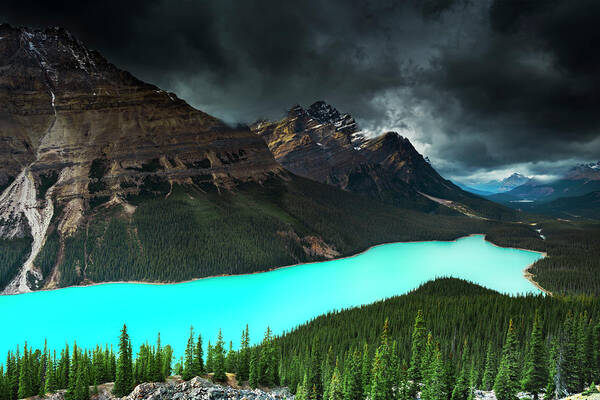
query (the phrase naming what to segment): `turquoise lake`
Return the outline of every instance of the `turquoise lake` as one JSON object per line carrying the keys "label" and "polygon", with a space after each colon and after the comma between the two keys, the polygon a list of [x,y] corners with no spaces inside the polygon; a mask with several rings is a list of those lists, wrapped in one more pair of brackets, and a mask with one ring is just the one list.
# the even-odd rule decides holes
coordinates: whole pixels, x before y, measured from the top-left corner
{"label": "turquoise lake", "polygon": [[108,342],[115,344],[122,324],[127,323],[135,351],[146,338],[153,343],[159,330],[163,343],[171,344],[180,355],[189,334],[190,325],[202,333],[204,340],[214,339],[219,328],[223,329],[224,338],[237,344],[243,327],[248,322],[253,342],[260,341],[267,325],[279,334],[328,311],[371,303],[391,296],[403,294],[436,277],[450,276],[469,280],[500,292],[514,295],[541,292],[523,276],[523,269],[543,256],[538,252],[501,248],[485,241],[483,235],[475,235],[452,242],[431,242],[397,243],[381,245],[353,257],[337,260],[294,266],[258,274],[209,278],[183,283],[163,285],[116,283],[71,288],[9,296],[0,296],[0,310],[4,323],[0,331],[0,364],[4,362],[6,352],[27,340],[29,345],[41,347],[46,337],[51,348],[59,348],[76,338],[79,346],[90,347]]}

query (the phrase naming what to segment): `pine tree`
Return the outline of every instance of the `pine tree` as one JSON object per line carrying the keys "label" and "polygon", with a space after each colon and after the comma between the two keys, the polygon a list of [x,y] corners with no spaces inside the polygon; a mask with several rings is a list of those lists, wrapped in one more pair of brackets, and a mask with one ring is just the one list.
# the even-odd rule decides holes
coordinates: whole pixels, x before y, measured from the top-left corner
{"label": "pine tree", "polygon": [[429,358],[431,360],[428,368],[422,368],[423,380],[423,386],[421,396],[421,400],[447,400],[449,394],[446,386],[445,379],[446,369],[439,346],[440,345],[434,344],[429,348],[433,349]]}
{"label": "pine tree", "polygon": [[320,400],[323,393],[322,372],[322,361],[320,349],[320,343],[318,337],[314,337],[312,345],[310,359],[308,384],[311,389],[317,395],[316,399]]}
{"label": "pine tree", "polygon": [[173,354],[173,350],[171,346],[170,345],[166,345],[163,349],[162,366],[162,376],[166,378],[170,376],[172,371],[171,372],[171,367]]}
{"label": "pine tree", "polygon": [[190,327],[190,333],[185,350],[184,357],[185,355],[183,367],[182,379],[189,380],[195,376],[196,371],[194,367],[194,354],[195,350],[194,345],[194,338],[193,327]]}
{"label": "pine tree", "polygon": [[361,365],[362,370],[361,372],[362,388],[364,397],[366,397],[370,394],[371,386],[371,372],[372,364],[369,355],[369,350],[368,345],[369,344],[365,343],[363,349],[363,355]]}
{"label": "pine tree", "polygon": [[408,365],[404,361],[399,369],[398,375],[397,392],[396,398],[399,400],[413,400],[410,396],[410,386],[408,380]]}
{"label": "pine tree", "polygon": [[202,344],[202,338],[200,333],[199,333],[193,353],[192,371],[192,375],[197,376],[201,375],[204,371],[203,349]]}
{"label": "pine tree", "polygon": [[488,345],[486,355],[485,367],[482,380],[482,389],[487,391],[491,390],[494,384],[495,378],[497,374],[496,363],[496,357],[493,349],[491,341]]}
{"label": "pine tree", "polygon": [[468,400],[474,400],[475,396],[475,389],[477,385],[479,378],[479,371],[475,364],[475,360],[473,359],[471,363],[469,378],[468,396],[467,397]]}
{"label": "pine tree", "polygon": [[380,341],[380,345],[376,351],[373,363],[371,385],[371,394],[370,398],[373,400],[388,400],[394,398],[394,392],[393,388],[394,384],[393,368],[390,368],[391,364],[391,360],[389,342],[389,321],[386,319]]}
{"label": "pine tree", "polygon": [[423,377],[421,369],[423,354],[424,356],[427,335],[422,310],[418,310],[413,327],[412,335],[411,356],[408,372],[408,379],[412,382],[411,393],[414,397],[418,390],[418,382],[421,382]]}
{"label": "pine tree", "polygon": [[329,386],[329,395],[328,400],[343,400],[343,395],[342,380],[340,375],[339,364],[337,360],[334,368]]}
{"label": "pine tree", "polygon": [[[559,385],[564,383],[564,390],[569,394],[578,392],[580,388],[580,381],[578,359],[578,324],[573,314],[569,312],[563,324],[563,329],[561,335],[561,342],[559,358],[560,362],[558,368],[560,379]],[[557,389],[560,393],[562,388],[558,385]]]}
{"label": "pine tree", "polygon": [[470,375],[469,366],[469,350],[468,345],[465,339],[463,346],[461,365],[460,371],[453,389],[452,391],[451,400],[467,400],[469,393],[469,373]]}
{"label": "pine tree", "polygon": [[302,382],[298,384],[295,396],[295,400],[309,400],[309,397],[307,385],[307,381],[308,379],[306,373]]}
{"label": "pine tree", "polygon": [[85,368],[83,365],[79,365],[78,370],[76,376],[76,381],[73,392],[72,397],[73,400],[88,400],[90,396],[88,383],[85,378]]}
{"label": "pine tree", "polygon": [[51,394],[55,392],[57,388],[56,373],[54,366],[55,357],[54,355],[54,359],[50,359],[48,363],[46,373],[44,387],[45,385],[45,392]]}
{"label": "pine tree", "polygon": [[32,374],[31,367],[31,363],[29,351],[27,347],[27,342],[25,344],[23,352],[23,356],[20,362],[20,368],[18,384],[18,399],[29,397],[35,394],[34,392]]}
{"label": "pine tree", "polygon": [[523,390],[531,394],[534,400],[538,400],[538,395],[545,387],[548,381],[547,355],[543,336],[542,334],[541,319],[538,311],[536,311],[533,327],[529,344],[529,352],[526,359],[523,382]]}
{"label": "pine tree", "polygon": [[160,336],[159,332],[157,338],[156,347],[152,359],[152,372],[151,370],[152,379],[156,382],[161,382],[165,380],[166,376],[163,372],[163,367],[164,363],[163,359],[164,355]]}
{"label": "pine tree", "polygon": [[133,371],[131,345],[126,326],[124,324],[119,340],[119,356],[116,368],[116,377],[113,392],[116,396],[121,397],[128,395],[133,389],[134,380],[133,379]]}
{"label": "pine tree", "polygon": [[254,389],[258,387],[259,383],[260,376],[259,367],[259,363],[258,350],[252,350],[251,353],[249,377],[249,386]]}
{"label": "pine tree", "polygon": [[596,382],[600,382],[600,322],[595,325],[593,329],[592,340],[593,345],[592,358],[592,381]]}
{"label": "pine tree", "polygon": [[237,369],[237,362],[236,358],[237,354],[236,353],[233,349],[233,345],[231,340],[229,343],[229,349],[227,353],[225,362],[226,370],[230,372],[235,372]]}
{"label": "pine tree", "polygon": [[224,343],[221,330],[219,330],[216,343],[214,349],[214,380],[221,382],[227,382],[227,377],[225,369],[225,352]]}
{"label": "pine tree", "polygon": [[545,389],[545,394],[544,399],[547,400],[558,398],[559,393],[562,393],[562,387],[564,386],[561,382],[560,363],[560,353],[559,344],[556,338],[553,338],[549,347],[548,368],[549,374],[547,383]]}
{"label": "pine tree", "polygon": [[206,364],[205,363],[206,368],[206,372],[214,372],[214,348],[210,341],[208,341],[207,349],[207,353]]}
{"label": "pine tree", "polygon": [[502,354],[502,357],[499,366],[494,386],[494,391],[498,400],[514,400],[518,391],[519,364],[518,343],[512,320],[511,318]]}
{"label": "pine tree", "polygon": [[345,365],[344,378],[343,382],[344,400],[362,400],[363,396],[363,392],[361,370],[362,367],[361,362],[361,354],[356,350],[354,349]]}
{"label": "pine tree", "polygon": [[242,332],[239,354],[237,365],[236,377],[239,383],[249,380],[250,360],[250,352],[249,348],[250,342],[248,325],[246,325],[245,331]]}
{"label": "pine tree", "polygon": [[263,340],[260,347],[260,357],[259,362],[260,378],[259,380],[262,385],[269,387],[276,385],[278,381],[277,371],[278,367],[278,362],[275,345],[273,340],[271,328],[267,327]]}

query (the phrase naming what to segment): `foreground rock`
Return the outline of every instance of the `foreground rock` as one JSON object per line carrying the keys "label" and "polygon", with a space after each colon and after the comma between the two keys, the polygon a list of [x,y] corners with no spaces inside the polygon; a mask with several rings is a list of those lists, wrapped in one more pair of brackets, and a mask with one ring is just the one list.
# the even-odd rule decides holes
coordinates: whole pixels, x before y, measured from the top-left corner
{"label": "foreground rock", "polygon": [[[123,398],[127,400],[137,400],[141,399],[156,400],[256,400],[293,400],[294,397],[287,388],[280,388],[274,389],[268,392],[258,389],[251,390],[243,389],[235,389],[231,387],[218,385],[202,378],[196,377],[189,381],[183,381],[175,380],[164,383],[146,383],[138,385],[131,394]],[[91,399],[100,400],[113,400],[117,398],[111,394],[112,388],[112,383],[99,388],[99,394],[91,396]],[[64,393],[60,392],[45,398],[51,400],[64,400]]]}

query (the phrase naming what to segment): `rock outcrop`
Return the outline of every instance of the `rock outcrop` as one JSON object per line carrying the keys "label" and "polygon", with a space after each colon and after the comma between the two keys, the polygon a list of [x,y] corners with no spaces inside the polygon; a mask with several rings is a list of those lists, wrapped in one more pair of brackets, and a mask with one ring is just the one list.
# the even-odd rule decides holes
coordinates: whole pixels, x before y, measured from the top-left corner
{"label": "rock outcrop", "polygon": [[[170,381],[166,383],[144,383],[137,386],[130,395],[123,397],[124,400],[235,400],[293,400],[294,397],[287,388],[278,388],[267,392],[259,389],[235,389],[231,387],[218,385],[202,378],[196,377],[189,381]],[[99,394],[90,396],[92,400],[113,400],[118,399],[110,393],[111,385],[100,388]],[[49,400],[64,400],[64,393],[60,392],[46,397]]]}
{"label": "rock outcrop", "polygon": [[0,29],[0,239],[12,239],[30,235],[34,240],[30,256],[3,293],[23,293],[38,286],[43,277],[32,263],[44,242],[50,221],[55,218],[54,209],[62,210],[58,222],[61,238],[67,237],[78,229],[86,211],[110,202],[119,202],[127,196],[143,193],[168,193],[173,183],[185,183],[231,189],[241,182],[260,182],[283,171],[262,140],[245,127],[233,128],[207,114],[193,108],[173,94],[141,81],[110,63],[97,52],[89,50],[66,30],[59,28],[36,30],[14,27],[4,24]]}

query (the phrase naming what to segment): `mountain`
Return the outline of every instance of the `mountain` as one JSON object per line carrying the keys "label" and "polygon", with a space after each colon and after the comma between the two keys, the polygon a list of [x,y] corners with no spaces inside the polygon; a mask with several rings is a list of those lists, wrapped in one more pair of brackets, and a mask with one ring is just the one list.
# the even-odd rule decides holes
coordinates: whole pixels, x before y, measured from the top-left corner
{"label": "mountain", "polygon": [[341,113],[332,106],[321,100],[306,108],[296,105],[279,121],[258,121],[250,128],[265,140],[276,160],[293,173],[349,191],[367,195],[393,205],[427,211],[438,210],[440,204],[465,214],[496,218],[513,218],[514,214],[501,207],[465,191],[439,175],[427,160],[417,152],[409,140],[394,132],[389,132],[374,138],[368,138],[360,131],[356,122],[350,115]]}
{"label": "mountain", "polygon": [[523,205],[523,208],[530,212],[535,213],[554,216],[558,218],[567,219],[589,218],[590,219],[600,219],[600,191],[594,191],[581,196],[567,197],[563,197],[547,202],[536,202]]}
{"label": "mountain", "polygon": [[141,193],[168,193],[173,184],[194,183],[230,188],[241,182],[260,182],[282,171],[263,142],[247,129],[233,129],[215,118],[193,108],[172,94],[140,81],[111,64],[98,53],[88,50],[68,32],[59,28],[32,30],[2,25],[0,29],[0,144],[0,184],[4,190],[0,199],[0,237],[10,239],[32,235],[33,249],[19,274],[10,283],[8,291],[23,291],[44,277],[32,264],[42,246],[51,221],[57,212],[61,213],[57,221],[60,237],[66,237],[82,223],[86,213],[103,205],[121,202],[124,197]]}
{"label": "mountain", "polygon": [[459,187],[465,191],[478,195],[483,197],[486,196],[494,194],[494,193],[489,191],[479,190],[469,186],[456,181],[453,182]]}
{"label": "mountain", "polygon": [[514,173],[506,178],[502,180],[499,189],[500,192],[503,192],[511,190],[527,182],[530,178],[527,177],[519,173]]}
{"label": "mountain", "polygon": [[459,186],[465,190],[479,195],[486,196],[498,193],[509,191],[527,182],[530,178],[518,173],[514,173],[507,178],[500,180],[493,180],[481,183],[459,184]]}
{"label": "mountain", "polygon": [[488,199],[510,205],[522,205],[518,203],[539,202],[548,202],[563,197],[572,197],[581,196],[591,192],[600,190],[600,162],[596,163],[582,164],[573,167],[569,170],[560,178],[552,181],[543,181],[536,179],[530,179],[524,184],[504,193],[497,194],[488,196]]}
{"label": "mountain", "polygon": [[[321,260],[355,253],[375,244],[394,241],[437,239],[446,241],[468,233],[487,231],[488,222],[451,213],[436,216],[392,206],[292,174],[276,161],[263,139],[245,127],[231,127],[174,96],[121,70],[61,28],[31,29],[0,25],[0,290],[5,294],[109,281],[173,282],[214,275],[248,273],[301,262]],[[399,178],[388,183],[413,189],[406,196],[416,196],[416,189],[429,191],[430,182],[418,182],[430,176],[446,184],[404,138],[391,134],[367,143],[355,135],[350,147],[357,147],[373,161],[348,182],[353,187],[369,186],[370,168],[397,172]],[[353,120],[326,108],[313,110],[325,126],[336,125],[334,138],[322,140],[341,141],[353,130]],[[355,163],[341,152],[337,159]],[[417,196],[426,205],[431,201]]]}

